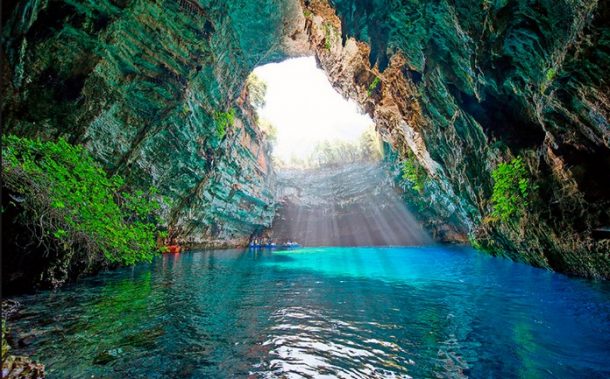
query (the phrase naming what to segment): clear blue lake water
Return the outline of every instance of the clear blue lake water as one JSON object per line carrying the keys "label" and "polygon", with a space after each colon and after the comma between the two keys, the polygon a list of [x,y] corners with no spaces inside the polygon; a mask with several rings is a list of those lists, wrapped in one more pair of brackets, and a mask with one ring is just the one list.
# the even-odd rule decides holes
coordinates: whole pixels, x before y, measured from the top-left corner
{"label": "clear blue lake water", "polygon": [[159,257],[152,263],[103,273],[57,290],[17,297],[24,306],[19,318],[9,323],[22,345],[14,353],[29,354],[46,365],[49,378],[228,378],[232,377],[279,378],[337,377],[342,378],[466,378],[610,378],[610,284],[572,278],[487,255],[468,248],[435,246],[394,248],[305,248],[291,251],[243,250],[198,251]]}

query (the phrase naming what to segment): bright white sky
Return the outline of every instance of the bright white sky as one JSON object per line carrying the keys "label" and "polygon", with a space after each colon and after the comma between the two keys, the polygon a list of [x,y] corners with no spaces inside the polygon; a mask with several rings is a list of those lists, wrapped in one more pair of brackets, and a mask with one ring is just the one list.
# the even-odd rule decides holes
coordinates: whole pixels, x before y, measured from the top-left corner
{"label": "bright white sky", "polygon": [[317,68],[314,57],[291,59],[278,63],[257,67],[253,72],[267,84],[266,104],[259,112],[259,117],[267,120],[277,128],[277,141],[274,147],[274,155],[287,163],[293,155],[303,159],[309,156],[317,143],[326,140],[332,141],[336,140],[357,141],[366,128],[373,124],[369,116],[361,113],[356,103],[345,99],[333,89],[324,72]]}

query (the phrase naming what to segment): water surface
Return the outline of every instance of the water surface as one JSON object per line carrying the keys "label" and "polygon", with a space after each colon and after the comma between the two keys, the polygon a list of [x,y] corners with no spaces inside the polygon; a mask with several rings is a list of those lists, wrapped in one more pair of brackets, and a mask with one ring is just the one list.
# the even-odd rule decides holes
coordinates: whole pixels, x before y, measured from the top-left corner
{"label": "water surface", "polygon": [[152,263],[108,272],[58,290],[20,297],[25,307],[19,319],[10,323],[22,346],[15,352],[32,355],[46,365],[49,377],[144,377],[148,378],[309,377],[372,378],[376,377],[531,378],[571,377],[594,378],[610,377],[610,287],[608,283],[580,280],[491,257],[467,248],[426,247],[422,248],[310,248],[291,251],[203,251],[160,257]]}

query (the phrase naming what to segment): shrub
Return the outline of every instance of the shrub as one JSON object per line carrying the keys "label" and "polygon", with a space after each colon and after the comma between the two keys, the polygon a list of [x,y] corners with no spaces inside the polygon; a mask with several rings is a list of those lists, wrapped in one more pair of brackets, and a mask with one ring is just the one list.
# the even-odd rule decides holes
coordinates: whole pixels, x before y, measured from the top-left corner
{"label": "shrub", "polygon": [[555,77],[557,72],[555,68],[550,68],[546,71],[545,78],[545,79],[547,83],[552,81]]}
{"label": "shrub", "polygon": [[480,250],[484,250],[483,246],[481,244],[473,233],[469,233],[468,235],[468,239],[471,246],[475,249]]}
{"label": "shrub", "polygon": [[529,178],[529,174],[521,157],[512,159],[509,163],[501,163],[493,170],[492,175],[494,183],[491,201],[493,206],[492,216],[497,217],[504,221],[508,220],[513,216],[525,210],[528,205],[528,201],[529,191],[533,188]]}
{"label": "shrub", "polygon": [[214,115],[214,120],[216,127],[216,136],[218,140],[222,140],[226,134],[229,127],[233,124],[235,115],[235,109],[231,108],[228,112],[216,112]]}
{"label": "shrub", "polygon": [[380,78],[376,76],[372,83],[369,86],[367,90],[367,96],[371,97],[370,96],[375,90],[378,86],[380,82]]}
{"label": "shrub", "polygon": [[418,164],[413,156],[409,156],[403,163],[402,172],[402,179],[411,182],[411,188],[415,191],[419,192],[423,192],[426,178],[426,173],[424,169]]}
{"label": "shrub", "polygon": [[266,82],[262,80],[259,76],[252,72],[247,79],[246,84],[248,91],[249,100],[251,105],[256,108],[260,108],[264,107],[265,103],[265,99],[267,90],[267,86]]}
{"label": "shrub", "polygon": [[332,25],[328,23],[326,23],[325,25],[324,23],[325,31],[325,48],[326,50],[330,50],[332,45],[332,40],[334,32],[334,29]]}
{"label": "shrub", "polygon": [[274,143],[277,141],[277,128],[267,120],[262,118],[257,120],[258,125],[260,130],[265,134],[267,141]]}
{"label": "shrub", "polygon": [[47,251],[58,251],[69,257],[76,252],[85,254],[89,260],[105,260],[112,263],[127,264],[151,260],[156,249],[157,221],[154,214],[161,204],[152,200],[157,190],[127,192],[122,177],[116,176],[109,177],[103,169],[96,164],[85,148],[71,145],[63,139],[53,142],[45,142],[12,136],[3,136],[2,165],[3,185],[11,192],[21,197],[22,216],[21,221],[31,232],[34,241],[45,246]]}

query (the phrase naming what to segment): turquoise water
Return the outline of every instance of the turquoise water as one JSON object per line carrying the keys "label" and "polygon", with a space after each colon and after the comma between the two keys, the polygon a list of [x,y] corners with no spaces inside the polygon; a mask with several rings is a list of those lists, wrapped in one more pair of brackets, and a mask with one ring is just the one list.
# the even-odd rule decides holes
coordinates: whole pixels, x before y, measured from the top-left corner
{"label": "turquoise water", "polygon": [[580,280],[491,257],[466,248],[428,247],[424,248],[310,248],[291,251],[205,251],[160,257],[152,263],[105,273],[59,290],[20,297],[25,307],[19,318],[10,323],[22,346],[16,353],[30,354],[47,365],[49,377],[174,378],[281,377],[333,377],[352,378],[396,377],[545,378],[610,378],[610,284]]}

